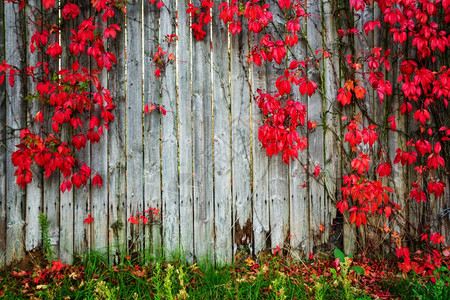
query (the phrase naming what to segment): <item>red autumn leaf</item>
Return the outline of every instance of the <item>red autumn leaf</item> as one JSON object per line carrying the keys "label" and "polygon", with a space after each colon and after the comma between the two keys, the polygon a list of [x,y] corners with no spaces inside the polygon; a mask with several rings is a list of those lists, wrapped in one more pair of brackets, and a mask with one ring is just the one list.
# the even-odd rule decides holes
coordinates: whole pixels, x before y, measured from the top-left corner
{"label": "red autumn leaf", "polygon": [[419,187],[417,183],[413,183],[413,188],[410,193],[410,198],[416,199],[414,200],[419,203],[423,201],[424,202],[426,202],[426,195]]}
{"label": "red autumn leaf", "polygon": [[392,131],[395,131],[396,127],[396,124],[395,117],[393,116],[390,117],[386,120],[390,123],[390,127]]}
{"label": "red autumn leaf", "polygon": [[351,163],[352,169],[357,171],[358,174],[361,174],[365,172],[368,172],[369,168],[369,163],[371,160],[367,155],[361,152],[360,151],[359,157],[352,160]]}
{"label": "red autumn leaf", "polygon": [[54,7],[55,3],[55,0],[43,0],[42,2],[45,9],[48,10],[52,7]]}
{"label": "red autumn leaf", "polygon": [[96,185],[101,188],[103,184],[103,182],[101,176],[99,174],[95,174],[92,181],[93,186],[97,186]]}
{"label": "red autumn leaf", "polygon": [[437,198],[441,196],[444,192],[444,190],[446,186],[446,184],[441,181],[431,181],[430,183],[429,181],[427,188],[429,193],[432,194],[432,192],[435,196],[435,198]]}
{"label": "red autumn leaf", "polygon": [[365,87],[357,86],[354,89],[354,91],[356,98],[361,100],[362,99],[363,99],[366,93],[367,93],[365,89],[363,88]]}
{"label": "red autumn leaf", "polygon": [[360,11],[358,10],[364,11],[365,7],[365,5],[366,5],[364,0],[350,0],[350,4],[352,8],[356,11]]}
{"label": "red autumn leaf", "polygon": [[430,118],[430,114],[429,114],[428,110],[424,109],[420,109],[419,111],[418,109],[414,115],[414,119],[419,122],[423,124],[422,125],[426,123]]}
{"label": "red autumn leaf", "polygon": [[369,144],[369,146],[371,146],[375,143],[378,138],[378,135],[376,131],[374,129],[377,127],[374,125],[369,125],[368,129],[364,128],[362,132],[363,140],[364,144],[370,143]]}
{"label": "red autumn leaf", "polygon": [[317,164],[314,169],[313,176],[316,177],[320,174],[320,169],[321,171],[320,166],[320,164]]}
{"label": "red autumn leaf", "polygon": [[84,221],[84,223],[88,224],[92,224],[91,223],[94,219],[89,213],[88,216]]}
{"label": "red autumn leaf", "polygon": [[381,176],[379,177],[388,177],[390,176],[392,167],[391,164],[386,162],[379,165],[377,169],[377,173]]}
{"label": "red autumn leaf", "polygon": [[351,103],[352,93],[343,88],[340,88],[338,92],[337,101],[341,103],[344,106],[349,104]]}

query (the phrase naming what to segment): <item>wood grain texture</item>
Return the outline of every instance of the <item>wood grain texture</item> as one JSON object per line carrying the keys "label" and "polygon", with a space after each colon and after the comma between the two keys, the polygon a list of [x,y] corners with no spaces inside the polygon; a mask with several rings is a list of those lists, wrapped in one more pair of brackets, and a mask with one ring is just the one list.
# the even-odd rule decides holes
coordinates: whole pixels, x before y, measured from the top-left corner
{"label": "wood grain texture", "polygon": [[228,44],[225,48],[225,43],[228,42],[228,34],[227,26],[217,17],[219,13],[216,6],[213,12],[212,37],[212,46],[213,50],[212,57],[213,100],[214,130],[214,207],[214,227],[216,240],[215,251],[215,258],[217,263],[232,260],[233,255],[232,210],[233,204],[231,178],[231,132],[230,113],[231,103],[229,83],[229,69]]}
{"label": "wood grain texture", "polygon": [[[0,127],[1,125],[0,134],[0,204],[0,236],[5,237],[0,239],[0,266],[5,265],[6,241],[6,229],[7,225],[6,212],[7,207],[6,204],[6,161],[7,157],[6,144],[5,145],[6,139],[6,89],[2,87],[0,90]],[[5,61],[5,21],[4,2],[0,0],[0,61]]]}
{"label": "wood grain texture", "polygon": [[[215,244],[213,220],[214,214],[213,191],[213,160],[212,137],[212,112],[211,63],[211,34],[209,28],[205,28],[207,33],[204,39],[199,41],[195,39],[192,49],[192,64],[193,68],[192,72],[193,106],[193,164],[194,206],[194,238],[195,256],[197,260],[203,260],[213,253]],[[199,1],[194,1],[194,5],[199,5]]]}
{"label": "wood grain texture", "polygon": [[[142,6],[140,1],[135,4],[131,4],[127,6],[126,30],[127,40],[127,52],[126,97],[126,141],[127,177],[126,181],[127,191],[127,218],[132,215],[136,216],[144,211],[144,194],[143,165],[144,159],[143,150],[143,80],[142,76],[143,66],[141,62],[142,56]],[[127,232],[130,251],[140,251],[144,250],[144,234],[143,227],[128,223],[127,226]]]}
{"label": "wood grain texture", "polygon": [[[269,178],[270,216],[271,238],[271,249],[275,249],[278,245],[281,249],[287,240],[289,233],[289,166],[281,160],[281,153],[280,155],[269,158]],[[267,86],[268,90],[273,92],[276,91],[275,83],[278,77],[282,75],[285,67],[274,62],[268,63],[267,70]],[[273,15],[274,26],[278,27],[284,23],[284,15],[277,4],[270,6],[270,9]],[[276,40],[283,38],[279,35],[275,35]]]}
{"label": "wood grain texture", "polygon": [[[94,224],[89,225],[84,223],[84,221],[90,213],[90,207],[92,198],[90,197],[91,190],[90,179],[87,185],[83,186],[78,189],[74,189],[73,193],[74,201],[74,254],[82,254],[91,250],[91,245],[90,241]],[[76,21],[79,25],[82,20],[90,18],[93,13],[91,10],[90,1],[88,0],[81,0],[83,1],[79,4],[81,12]],[[91,168],[91,154],[90,156],[91,143],[87,142],[85,148],[81,149],[77,154],[77,159]],[[89,68],[93,67],[95,63],[85,53],[80,60],[80,65]],[[89,118],[83,125],[83,131],[86,132],[88,127]]]}
{"label": "wood grain texture", "polygon": [[[26,186],[26,192],[25,243],[25,250],[29,251],[39,246],[41,236],[40,231],[39,219],[38,218],[42,208],[42,197],[43,193],[42,186],[42,175],[41,170],[42,169],[35,165],[32,168],[33,178],[32,182]],[[26,27],[26,38],[29,39],[34,32],[36,17],[30,11],[35,8],[39,8],[41,3],[39,1],[31,0],[26,10],[29,15],[29,21]],[[27,110],[27,122],[34,122],[35,115],[40,110],[41,106],[40,102],[36,99],[33,98],[29,103]],[[30,96],[36,92],[37,80],[43,79],[39,75],[36,81],[31,78],[33,77],[28,77],[26,81],[26,95]],[[37,65],[39,58],[37,50],[33,53],[27,49],[26,54],[26,64],[34,66]],[[41,126],[41,123],[34,123],[30,129],[33,133],[38,133]],[[43,55],[39,55],[41,59]]]}
{"label": "wood grain texture", "polygon": [[[267,82],[266,78],[267,68],[265,64],[258,66],[252,63],[251,68],[252,99],[251,108],[252,142],[252,160],[253,196],[252,194],[253,219],[254,253],[258,253],[270,246],[270,216],[269,179],[268,158],[258,138],[258,129],[263,123],[263,115],[256,101],[257,94],[258,89],[263,90],[267,90]],[[261,34],[256,35],[251,34],[251,46],[259,43],[263,35]]]}
{"label": "wood grain texture", "polygon": [[[155,111],[144,117],[144,193],[145,197],[144,202],[145,209],[152,207],[162,209],[161,188],[161,129],[160,125],[162,114]],[[144,103],[147,104],[153,103],[160,104],[160,90],[161,88],[159,79],[155,76],[154,72],[157,68],[153,61],[159,41],[159,10],[153,5],[144,5],[144,98]],[[145,228],[145,236],[146,248],[152,256],[160,256],[162,253],[162,226],[159,224],[154,224]]]}
{"label": "wood grain texture", "polygon": [[191,69],[191,36],[189,15],[186,13],[187,5],[186,1],[177,0],[178,20],[177,35],[178,33],[177,51],[178,97],[179,115],[178,119],[179,137],[179,173],[180,195],[180,247],[188,262],[193,262],[194,254],[194,236],[193,213],[193,172],[192,155],[193,151],[192,146],[192,123],[191,114],[192,110]]}
{"label": "wood grain texture", "polygon": [[[16,184],[16,179],[14,173],[16,169],[9,156],[16,150],[15,145],[20,143],[20,130],[25,127],[26,117],[26,112],[24,102],[24,93],[25,83],[20,76],[15,76],[15,83],[13,87],[6,83],[6,144],[7,154],[6,163],[6,218],[7,222],[6,235],[6,263],[23,258],[25,254],[24,247],[25,239],[24,235],[25,215],[25,193],[23,189]],[[5,3],[5,56],[8,60],[9,65],[17,67],[19,70],[23,67],[26,58],[23,46],[24,44],[24,25],[23,21],[24,15],[23,11],[19,12],[18,6],[13,3]]]}
{"label": "wood grain texture", "polygon": [[[117,64],[112,67],[112,72],[109,74],[108,85],[115,108],[115,118],[108,133],[109,159],[108,163],[109,165],[108,173],[109,175],[108,186],[109,212],[108,210],[109,233],[108,242],[110,246],[110,263],[117,264],[119,259],[117,254],[126,250],[126,177],[125,126],[126,115],[125,96],[125,65],[126,61],[125,54],[125,31],[123,28],[117,35],[115,40],[109,44],[109,51],[116,54]],[[125,16],[123,12],[116,12],[114,18],[109,22],[120,25],[125,23]]]}
{"label": "wood grain texture", "polygon": [[[321,71],[318,63],[316,63],[316,50],[322,49],[322,45],[321,34],[322,28],[320,16],[321,12],[320,2],[311,2],[308,8],[308,13],[311,17],[307,20],[307,38],[311,48],[308,57],[313,60],[308,70],[308,79],[316,82],[319,88],[312,96],[308,98],[308,119],[317,122],[319,125],[314,132],[310,133],[308,139],[308,146],[309,162],[308,169],[311,173],[318,164],[322,170],[324,165],[324,140],[323,125],[323,115],[324,110],[322,97],[319,90],[323,83],[321,81]],[[310,175],[309,182],[310,204],[310,233],[313,237],[313,248],[321,245],[323,241],[323,236],[319,230],[320,225],[325,225],[325,195],[323,185],[314,177]]]}
{"label": "wood grain texture", "polygon": [[[162,137],[162,169],[162,199],[163,211],[163,246],[170,251],[166,255],[170,254],[175,255],[179,253],[180,228],[179,209],[178,157],[177,118],[177,102],[176,79],[176,66],[173,62],[168,64],[163,72],[161,80],[161,102],[168,113],[162,117],[161,123]],[[175,34],[176,19],[174,14],[176,1],[171,1],[166,4],[166,9],[161,10],[160,17],[160,44],[168,54],[172,53],[177,60],[175,43],[169,44],[163,41],[172,34]]]}
{"label": "wood grain texture", "polygon": [[[107,130],[104,126],[99,142],[91,145],[91,167],[94,173],[100,175],[104,184],[102,187],[94,186],[91,187],[91,198],[90,209],[91,215],[94,219],[91,224],[91,249],[97,251],[105,255],[107,254],[109,245],[108,240],[108,234],[109,220],[104,216],[107,216],[109,211],[108,198],[108,155],[108,137]],[[106,69],[104,69],[98,74],[98,78],[101,84],[101,87],[107,88],[108,84],[108,73]],[[105,28],[108,24],[102,20],[101,16],[97,15],[94,20],[100,28]],[[91,86],[92,92],[102,92],[97,90],[94,86]],[[102,119],[100,113],[96,113],[96,117],[100,120]],[[92,62],[93,66],[92,67],[98,68],[97,63]],[[103,46],[107,47],[107,42],[105,42]],[[103,103],[107,106],[106,102]]]}
{"label": "wood grain texture", "polygon": [[250,169],[251,165],[250,130],[250,89],[248,63],[246,59],[249,49],[248,31],[244,23],[240,35],[233,35],[231,38],[231,51],[230,70],[231,78],[230,83],[231,95],[232,161],[232,174],[233,182],[232,186],[233,208],[234,246],[235,251],[249,248],[252,252],[253,244],[251,179]]}
{"label": "wood grain texture", "polygon": [[[308,164],[307,149],[303,151],[299,151],[298,159],[290,162],[289,167],[290,185],[289,183],[290,193],[290,202],[289,206],[290,216],[290,240],[291,254],[296,258],[303,255],[307,255],[312,251],[310,239],[309,216],[309,196],[307,186],[308,174],[304,168]],[[307,49],[306,42],[299,33],[299,43],[292,48],[292,52],[288,52],[289,60],[303,61],[306,57],[307,53]],[[298,86],[292,85],[292,97],[303,104],[307,104],[307,96],[301,96]],[[301,127],[297,129],[301,137],[306,137],[308,133],[307,128],[305,123],[305,127]],[[306,21],[301,19],[301,32],[306,32]]]}
{"label": "wood grain texture", "polygon": [[322,47],[332,55],[329,59],[324,58],[322,65],[323,67],[323,83],[324,91],[323,96],[324,128],[324,143],[326,150],[324,153],[324,164],[321,179],[325,187],[324,210],[325,214],[324,221],[324,225],[325,229],[324,234],[326,243],[334,243],[333,246],[337,247],[339,232],[334,221],[336,217],[336,206],[340,193],[342,173],[341,175],[339,138],[340,134],[339,119],[340,121],[339,112],[336,106],[337,92],[340,84],[339,79],[339,51],[337,42],[338,40],[335,15],[337,7],[334,1],[324,0],[322,6],[322,30],[324,34],[322,41]]}
{"label": "wood grain texture", "polygon": [[[73,259],[74,247],[74,200],[73,195],[75,187],[74,185],[71,190],[63,193],[60,192],[60,237],[59,250],[61,261],[64,263],[72,263]],[[71,34],[70,29],[75,27],[76,21],[72,20],[64,20],[61,25],[63,29],[60,36],[60,43],[63,50],[60,60],[62,68],[68,68],[74,62],[75,58],[70,52],[69,47],[71,42],[70,38]],[[61,130],[61,138],[66,141],[71,141],[71,137],[73,136],[73,131],[69,124],[65,124]],[[52,72],[56,72],[57,65],[55,64],[55,60],[51,57],[47,56],[48,60],[53,61]],[[51,190],[59,191],[59,186],[54,186]],[[64,180],[63,176],[60,173],[60,181]],[[52,16],[53,20],[57,16]],[[57,59],[56,63],[60,64]]]}

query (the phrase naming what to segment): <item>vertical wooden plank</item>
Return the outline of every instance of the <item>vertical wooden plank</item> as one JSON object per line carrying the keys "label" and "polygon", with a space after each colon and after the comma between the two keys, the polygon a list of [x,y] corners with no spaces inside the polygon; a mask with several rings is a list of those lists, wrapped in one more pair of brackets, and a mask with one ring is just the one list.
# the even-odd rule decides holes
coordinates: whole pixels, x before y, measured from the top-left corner
{"label": "vertical wooden plank", "polygon": [[[162,139],[162,172],[162,192],[163,214],[163,245],[169,252],[176,255],[179,250],[179,220],[178,159],[177,146],[177,101],[175,64],[172,63],[167,65],[161,77],[161,102],[167,112],[166,116],[163,116],[161,121]],[[174,42],[168,45],[164,41],[168,35],[175,34],[175,26],[176,20],[175,11],[176,9],[174,1],[169,1],[161,11],[160,38],[160,44],[168,54],[172,53],[176,57],[176,50]]]}
{"label": "vertical wooden plank", "polygon": [[[194,40],[192,50],[192,61],[193,115],[193,138],[194,208],[194,238],[195,256],[197,260],[206,259],[209,254],[214,250],[214,240],[213,219],[214,215],[213,192],[212,136],[211,71],[211,36],[209,28],[205,28],[206,34],[204,40]],[[196,0],[193,4],[200,7],[200,1]]]}
{"label": "vertical wooden plank", "polygon": [[212,37],[213,58],[212,60],[213,92],[214,136],[214,196],[215,202],[214,207],[214,227],[216,239],[215,257],[217,263],[232,261],[233,255],[232,213],[231,162],[231,153],[230,102],[229,75],[228,44],[228,33],[227,26],[218,18],[219,12],[216,5],[213,12]]}
{"label": "vertical wooden plank", "polygon": [[[160,209],[162,208],[161,191],[161,153],[160,142],[161,134],[160,130],[161,114],[157,112],[153,112],[146,116],[144,120],[144,168],[145,180],[144,184],[145,204],[145,208],[154,207]],[[145,83],[145,103],[160,103],[160,83],[154,74],[157,67],[153,62],[154,55],[157,49],[159,38],[159,10],[153,5],[146,3],[144,7],[145,24],[144,29],[144,67],[145,73],[144,77]],[[162,228],[160,224],[154,224],[145,229],[146,241],[146,247],[153,256],[159,257],[162,252]],[[166,213],[162,211],[163,216]]]}
{"label": "vertical wooden plank", "polygon": [[[6,95],[6,81],[0,87],[0,158],[0,236],[2,237],[0,240],[0,266],[5,266],[6,242],[6,198],[6,161],[7,157],[6,144]],[[0,61],[5,61],[5,25],[4,2],[0,0]]]}
{"label": "vertical wooden plank", "polygon": [[[90,194],[91,188],[89,180],[87,185],[73,190],[74,204],[74,254],[83,254],[90,250],[90,244],[91,228],[95,225],[91,222],[91,226],[84,223],[85,218],[90,214],[90,203],[91,199]],[[77,24],[81,24],[81,20],[89,19],[91,15],[91,5],[89,0],[83,0],[78,4],[81,12],[75,23]],[[77,159],[88,166],[91,167],[90,153],[91,143],[87,141],[86,147],[80,150],[77,155]],[[91,65],[90,60],[86,52],[80,57],[80,66],[85,67],[90,69]],[[87,132],[89,119],[84,123],[82,131]]]}
{"label": "vertical wooden plank", "polygon": [[109,229],[110,263],[118,264],[118,254],[125,252],[126,240],[126,169],[125,134],[126,130],[125,121],[126,116],[125,97],[125,65],[126,61],[125,52],[125,13],[116,11],[114,17],[109,21],[113,24],[117,24],[121,27],[121,31],[117,32],[116,39],[109,42],[109,51],[116,54],[117,64],[113,66],[109,74],[108,85],[115,108],[114,114],[115,118],[108,133],[109,159],[109,172],[108,189],[109,209],[108,214]]}
{"label": "vertical wooden plank", "polygon": [[250,136],[250,93],[248,63],[245,56],[249,53],[249,45],[247,24],[243,24],[241,33],[238,35],[233,35],[231,39],[231,81],[230,85],[231,89],[232,162],[232,170],[233,186],[232,190],[233,202],[234,250],[240,250],[247,248],[252,249],[253,232],[252,225],[251,176],[250,167],[251,159]]}
{"label": "vertical wooden plank", "polygon": [[[73,236],[74,232],[74,198],[73,198],[75,186],[73,186],[71,190],[60,193],[60,213],[59,217],[60,221],[60,232],[59,257],[63,263],[72,263],[74,250],[74,240]],[[60,25],[63,29],[60,33],[60,43],[63,49],[61,57],[61,64],[62,68],[70,68],[71,65],[75,60],[74,56],[70,53],[69,48],[71,42],[70,38],[72,35],[70,29],[75,27],[75,21],[71,20],[62,20]],[[73,131],[69,124],[65,124],[61,130],[61,139],[70,143]],[[57,67],[54,63],[52,72],[53,71],[57,71]],[[63,176],[60,174],[60,181],[64,180]],[[58,60],[53,61],[59,64]]]}
{"label": "vertical wooden plank", "polygon": [[[14,260],[18,260],[24,257],[24,230],[25,196],[24,190],[16,184],[16,179],[14,173],[16,168],[12,163],[10,155],[16,150],[15,145],[20,143],[20,129],[25,128],[25,123],[26,113],[24,100],[24,91],[25,83],[20,76],[15,76],[15,83],[13,87],[6,83],[6,147],[7,151],[6,156],[6,217],[7,221],[6,236],[6,263],[10,263]],[[5,38],[5,56],[9,64],[21,70],[25,61],[24,42],[23,38],[24,28],[24,18],[23,11],[19,11],[19,6],[15,3],[5,3],[5,23],[6,27]]]}
{"label": "vertical wooden plank", "polygon": [[[26,212],[25,243],[25,250],[29,251],[35,248],[39,245],[41,235],[38,217],[42,207],[42,175],[41,170],[38,166],[33,165],[32,169],[33,175],[33,181],[26,186]],[[26,30],[26,39],[29,40],[34,33],[36,17],[32,10],[40,7],[41,2],[33,0],[31,0],[26,8],[28,19]],[[34,99],[29,102],[27,113],[27,121],[33,123],[36,114],[42,106],[37,99]],[[38,59],[38,50],[33,53],[26,48],[26,52],[27,58],[25,63],[29,66],[33,66],[37,65]],[[30,96],[36,92],[37,81],[34,81],[31,77],[27,77],[26,88],[27,95]],[[29,129],[34,133],[38,133],[39,131],[40,123],[36,123]],[[42,79],[38,75],[37,80]]]}
{"label": "vertical wooden plank", "polygon": [[191,39],[189,15],[186,13],[187,5],[186,1],[182,0],[177,1],[178,20],[177,35],[178,33],[177,52],[178,94],[179,112],[179,173],[180,195],[180,246],[185,258],[189,262],[193,262],[194,254],[194,236],[193,213],[193,182],[192,174],[193,170],[192,147],[192,130],[191,109],[192,101],[191,78]]}
{"label": "vertical wooden plank", "polygon": [[[103,127],[104,131],[98,143],[91,145],[91,166],[93,173],[97,172],[101,177],[103,181],[103,187],[93,186],[91,188],[91,215],[94,219],[92,223],[91,241],[92,249],[106,255],[108,244],[108,233],[109,221],[106,217],[108,214],[108,181],[108,140],[107,129]],[[102,69],[98,76],[102,88],[107,88],[107,79],[108,74],[106,69]],[[98,14],[95,18],[98,27],[104,29],[108,24],[102,20],[102,16]],[[92,69],[98,69],[97,64],[93,61],[91,65]],[[91,86],[92,92],[98,92],[103,93],[103,91],[97,91],[95,87]],[[95,116],[101,120],[100,113]]]}
{"label": "vertical wooden plank", "polygon": [[324,136],[324,143],[326,147],[322,177],[325,189],[324,208],[324,228],[325,242],[330,243],[338,242],[331,235],[337,236],[336,227],[333,227],[333,222],[336,217],[336,210],[337,198],[340,192],[341,183],[340,162],[340,149],[338,146],[340,133],[339,128],[339,117],[336,105],[336,100],[339,81],[339,52],[337,42],[338,40],[335,15],[336,7],[335,1],[324,0],[322,8],[322,30],[323,34],[322,43],[322,47],[330,53],[330,58],[323,58],[323,83],[324,91],[323,100]]}
{"label": "vertical wooden plank", "polygon": [[[311,176],[309,182],[310,204],[310,234],[313,235],[313,247],[319,246],[322,242],[322,235],[319,230],[319,226],[324,224],[325,207],[324,203],[325,199],[324,189],[322,184]],[[309,16],[307,23],[307,33],[308,41],[313,52],[322,48],[321,8],[319,2],[315,1],[310,1],[307,12]],[[313,170],[318,163],[323,169],[324,163],[324,137],[322,124],[318,123],[319,125],[313,133],[309,134],[308,141],[309,166],[309,171]],[[323,113],[323,105],[321,96],[318,89],[315,94],[308,98],[308,119],[318,122],[322,121]],[[323,84],[320,77],[320,68],[316,67],[315,58],[315,53],[308,53],[308,57],[312,59],[312,63],[308,71],[308,78],[317,83],[319,87]]]}
{"label": "vertical wooden plank", "polygon": [[[127,170],[127,178],[126,182],[127,190],[127,205],[128,209],[127,218],[131,215],[136,215],[144,210],[143,203],[144,196],[143,167],[144,158],[143,155],[143,106],[142,91],[143,89],[142,76],[143,65],[141,60],[142,56],[142,2],[127,5],[127,16],[126,20],[127,30],[127,62],[126,109],[127,113],[126,144]],[[139,251],[144,250],[143,236],[144,232],[142,226],[137,226],[128,223],[127,229],[130,251]]]}
{"label": "vertical wooden plank", "polygon": [[[289,166],[281,160],[281,155],[269,157],[269,184],[270,206],[271,249],[278,247],[282,248],[287,240],[289,232]],[[276,91],[275,84],[278,77],[283,74],[282,66],[278,65],[274,62],[268,64],[267,73],[267,84],[269,91]],[[285,23],[284,14],[280,9],[277,3],[272,3],[270,9],[273,15],[274,26],[278,29],[274,32],[283,32],[285,31],[280,29]],[[274,35],[276,39],[281,39],[283,36]]]}
{"label": "vertical wooden plank", "polygon": [[[261,111],[256,102],[257,92],[258,89],[267,90],[267,80],[266,76],[267,68],[265,63],[259,67],[254,64],[251,65],[252,103],[251,109],[252,111],[252,150],[253,162],[252,166],[253,176],[253,219],[254,251],[255,254],[270,247],[270,213],[269,209],[270,205],[269,190],[269,179],[268,158],[258,138],[258,128],[263,125],[263,116]],[[251,34],[251,45],[258,44],[263,35],[261,34],[255,35]]]}
{"label": "vertical wooden plank", "polygon": [[[290,181],[289,185],[290,191],[290,204],[289,208],[290,212],[290,240],[291,254],[296,258],[301,255],[306,256],[311,252],[309,225],[309,195],[307,187],[308,178],[308,174],[305,169],[308,163],[307,150],[299,152],[298,160],[291,161],[289,167],[289,175]],[[306,45],[305,41],[301,40],[299,35],[299,43],[292,48],[292,53],[288,52],[290,60],[296,59],[298,61],[303,61],[307,54]],[[298,86],[293,85],[292,94],[295,100],[305,104],[307,103],[307,97],[300,94]],[[308,133],[306,126],[297,130],[301,137],[306,137]],[[301,28],[301,32],[306,32],[306,18],[300,20]]]}

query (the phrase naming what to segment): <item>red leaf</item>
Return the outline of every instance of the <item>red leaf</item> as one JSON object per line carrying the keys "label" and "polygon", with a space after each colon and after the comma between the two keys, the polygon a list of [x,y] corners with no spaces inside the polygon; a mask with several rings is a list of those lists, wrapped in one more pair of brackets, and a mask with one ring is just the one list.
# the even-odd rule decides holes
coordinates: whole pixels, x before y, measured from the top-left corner
{"label": "red leaf", "polygon": [[55,0],[43,0],[42,2],[45,9],[48,10],[52,7],[54,7],[55,3]]}
{"label": "red leaf", "polygon": [[84,221],[84,223],[88,224],[92,224],[91,223],[94,219],[89,213],[88,216]]}

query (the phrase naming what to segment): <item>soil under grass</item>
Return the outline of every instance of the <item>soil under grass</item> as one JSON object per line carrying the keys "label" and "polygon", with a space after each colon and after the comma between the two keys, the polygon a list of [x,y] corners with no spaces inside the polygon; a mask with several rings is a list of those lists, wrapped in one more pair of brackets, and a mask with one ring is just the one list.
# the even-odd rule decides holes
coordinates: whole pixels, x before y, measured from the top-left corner
{"label": "soil under grass", "polygon": [[46,262],[41,252],[28,253],[27,258],[11,266],[0,270],[0,298],[9,299],[450,299],[450,294],[448,286],[450,273],[443,267],[435,284],[430,280],[410,273],[407,277],[399,271],[395,261],[372,260],[362,257],[340,263],[334,259],[296,260],[279,255],[262,255],[257,258],[241,254],[237,256],[235,263],[216,266],[207,260],[195,264],[191,264],[178,260],[167,262],[152,259],[144,260],[136,256],[124,256],[118,265],[111,267],[100,253],[91,253],[69,266],[56,261],[50,263]]}

